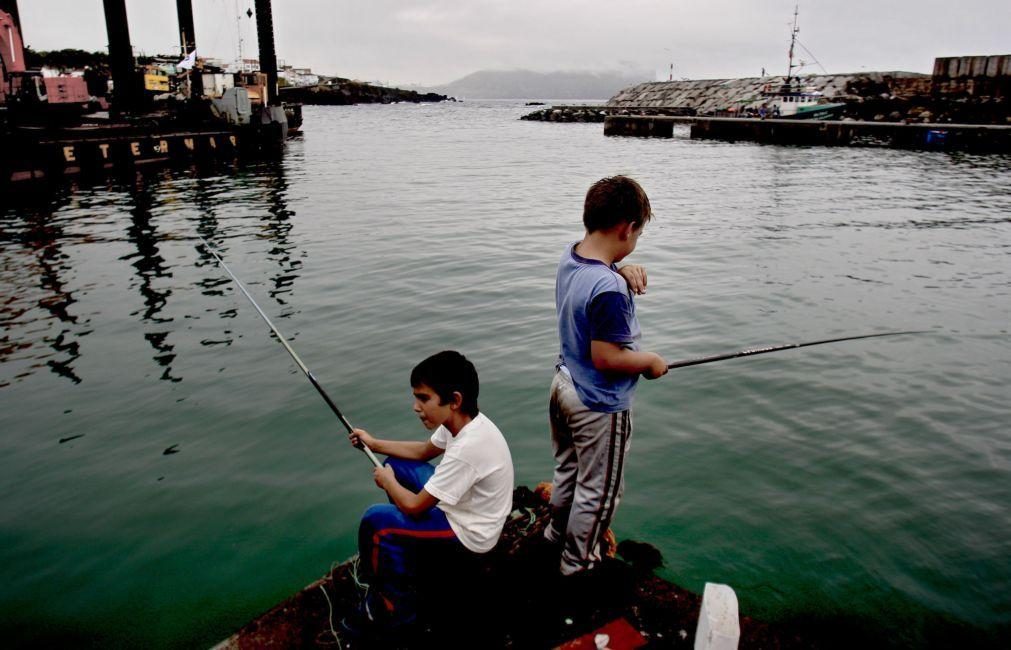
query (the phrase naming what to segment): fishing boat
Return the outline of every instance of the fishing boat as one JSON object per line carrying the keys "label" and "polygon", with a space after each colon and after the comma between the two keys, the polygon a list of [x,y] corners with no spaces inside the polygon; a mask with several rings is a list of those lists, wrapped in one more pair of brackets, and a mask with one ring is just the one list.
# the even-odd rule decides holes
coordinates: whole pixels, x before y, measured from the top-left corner
{"label": "fishing boat", "polygon": [[798,17],[798,6],[795,5],[794,17],[788,59],[788,71],[783,83],[777,86],[767,83],[762,92],[762,98],[757,102],[758,106],[751,106],[766,117],[796,119],[814,119],[821,120],[832,119],[840,116],[846,105],[838,102],[832,102],[814,87],[804,84],[800,76],[794,73],[805,65],[803,61],[795,62],[794,51],[798,43],[797,36],[799,32]]}
{"label": "fishing boat", "polygon": [[825,120],[837,118],[841,115],[846,105],[844,103],[832,102],[825,98],[822,93],[811,87],[803,87],[798,80],[793,81],[789,80],[775,90],[763,91],[763,105],[766,110],[766,116],[776,118]]}

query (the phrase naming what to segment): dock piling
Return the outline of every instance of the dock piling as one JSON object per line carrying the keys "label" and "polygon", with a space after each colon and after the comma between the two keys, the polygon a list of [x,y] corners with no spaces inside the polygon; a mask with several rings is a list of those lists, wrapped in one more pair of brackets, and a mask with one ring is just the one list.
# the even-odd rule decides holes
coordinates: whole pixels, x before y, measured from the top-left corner
{"label": "dock piling", "polygon": [[108,39],[109,65],[113,81],[113,109],[118,113],[131,113],[138,108],[141,93],[137,75],[130,37],[125,0],[103,0]]}

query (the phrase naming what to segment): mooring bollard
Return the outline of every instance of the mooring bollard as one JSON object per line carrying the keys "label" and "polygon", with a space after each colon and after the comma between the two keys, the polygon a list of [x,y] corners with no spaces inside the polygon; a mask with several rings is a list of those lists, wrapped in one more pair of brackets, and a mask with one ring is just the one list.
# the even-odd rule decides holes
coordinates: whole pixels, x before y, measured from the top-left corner
{"label": "mooring bollard", "polygon": [[726,585],[706,582],[695,637],[694,650],[737,650],[740,637],[740,629],[737,598],[733,589]]}

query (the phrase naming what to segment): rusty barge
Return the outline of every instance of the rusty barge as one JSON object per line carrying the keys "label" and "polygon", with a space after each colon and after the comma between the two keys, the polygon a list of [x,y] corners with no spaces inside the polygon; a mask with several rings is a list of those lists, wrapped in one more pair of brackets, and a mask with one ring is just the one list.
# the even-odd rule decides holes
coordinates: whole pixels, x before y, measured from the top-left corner
{"label": "rusty barge", "polygon": [[26,63],[17,0],[0,0],[0,188],[15,190],[47,181],[100,175],[171,163],[184,165],[278,156],[283,150],[285,138],[301,126],[301,105],[284,105],[280,100],[270,0],[255,0],[261,71],[230,74],[204,66],[196,54],[191,0],[176,0],[182,60],[140,66],[134,56],[127,23],[125,0],[103,0],[109,43],[108,69],[89,68],[75,73],[30,69]]}

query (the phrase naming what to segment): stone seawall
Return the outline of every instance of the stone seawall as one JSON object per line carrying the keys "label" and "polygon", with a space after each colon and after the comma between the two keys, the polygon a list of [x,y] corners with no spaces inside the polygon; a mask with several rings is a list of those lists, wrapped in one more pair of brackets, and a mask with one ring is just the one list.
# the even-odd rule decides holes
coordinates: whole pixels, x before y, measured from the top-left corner
{"label": "stone seawall", "polygon": [[[690,80],[644,83],[623,90],[606,102],[609,107],[681,107],[705,115],[715,115],[738,110],[742,107],[762,103],[762,91],[774,91],[787,82],[784,76],[767,76],[757,78]],[[818,75],[802,77],[804,87],[820,92],[829,101],[860,102],[869,98],[908,98],[930,94],[931,79],[929,75],[907,72],[875,72],[855,74]]]}
{"label": "stone seawall", "polygon": [[[829,102],[845,104],[843,119],[862,121],[902,123],[943,123],[1011,125],[1011,77],[1006,75],[989,78],[966,77],[950,78],[907,72],[871,72],[855,74],[817,75],[801,77],[801,83],[805,88],[818,92]],[[768,101],[762,93],[776,91],[786,82],[783,76],[751,78],[647,82],[622,90],[604,105],[595,107],[555,106],[529,114],[521,119],[560,122],[599,122],[607,117],[624,115],[729,117],[754,116],[761,105]],[[1000,63],[1011,60],[1011,55],[1005,57],[988,57]]]}
{"label": "stone seawall", "polygon": [[606,117],[613,115],[685,116],[695,115],[695,110],[673,107],[646,107],[640,106],[615,108],[608,106],[573,105],[575,106],[558,105],[535,111],[521,117],[522,120],[556,122],[582,122],[599,123],[604,122]]}
{"label": "stone seawall", "polygon": [[603,122],[608,113],[599,106],[551,106],[551,107],[537,110],[521,117],[520,120],[558,122]]}

